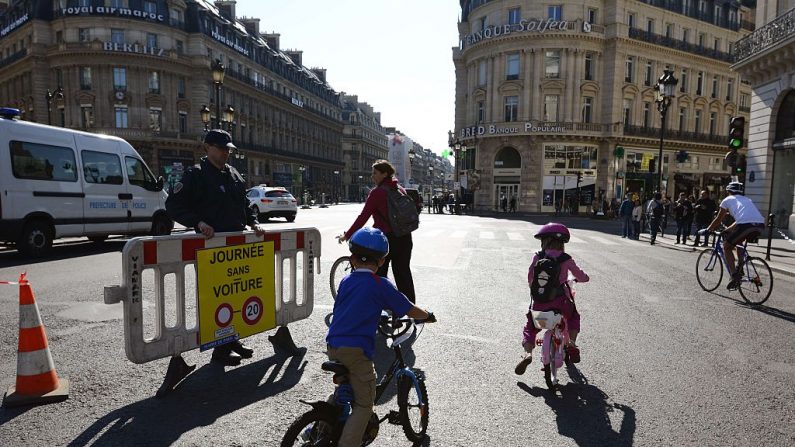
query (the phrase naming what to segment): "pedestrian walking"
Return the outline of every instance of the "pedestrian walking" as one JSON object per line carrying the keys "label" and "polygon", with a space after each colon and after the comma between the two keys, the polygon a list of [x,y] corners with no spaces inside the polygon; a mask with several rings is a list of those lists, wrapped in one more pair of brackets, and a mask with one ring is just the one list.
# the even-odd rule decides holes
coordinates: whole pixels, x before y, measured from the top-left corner
{"label": "pedestrian walking", "polygon": [[[245,181],[235,168],[227,164],[231,151],[236,149],[228,132],[214,128],[206,133],[203,146],[207,153],[196,166],[187,168],[180,182],[175,184],[166,201],[166,209],[172,219],[188,228],[192,229],[210,239],[218,232],[234,232],[243,231],[248,224],[259,236],[266,232],[259,224],[255,211],[248,206]],[[254,349],[246,347],[238,340],[214,348],[211,361],[229,366],[239,365],[242,358],[252,358]]]}
{"label": "pedestrian walking", "polygon": [[508,203],[507,198],[503,193],[500,198],[500,206],[502,210],[503,213],[507,212],[507,205]]}
{"label": "pedestrian walking", "polygon": [[680,193],[679,198],[674,206],[674,217],[677,225],[676,234],[677,237],[676,244],[686,243],[689,235],[689,231],[686,227],[688,227],[689,217],[692,213],[692,206],[684,193]]}
{"label": "pedestrian walking", "polygon": [[667,228],[669,218],[672,212],[672,202],[667,194],[665,194],[662,201],[663,205],[663,214],[660,229],[661,237],[664,237],[664,233]]}
{"label": "pedestrian walking", "polygon": [[[702,190],[699,198],[694,207],[695,222],[696,224],[697,230],[694,243],[694,246],[699,246],[700,239],[700,235],[699,231],[708,227],[717,209],[717,205],[714,200],[711,199],[708,190]],[[709,235],[705,233],[703,244],[704,247],[708,246],[709,240]]]}
{"label": "pedestrian walking", "polygon": [[663,213],[662,196],[660,193],[656,193],[651,201],[650,199],[646,212],[650,216],[649,220],[650,224],[650,244],[655,245],[657,235],[661,222]]}
{"label": "pedestrian walking", "polygon": [[517,200],[516,195],[512,195],[510,201],[510,212],[516,212],[516,210]]}
{"label": "pedestrian walking", "polygon": [[634,205],[630,199],[630,196],[627,194],[625,198],[621,204],[618,213],[622,220],[622,238],[633,238],[633,225],[632,221],[633,211]]}
{"label": "pedestrian walking", "polygon": [[634,202],[634,206],[632,212],[632,222],[634,233],[634,239],[639,240],[641,229],[641,221],[644,214],[640,199],[636,199]]}

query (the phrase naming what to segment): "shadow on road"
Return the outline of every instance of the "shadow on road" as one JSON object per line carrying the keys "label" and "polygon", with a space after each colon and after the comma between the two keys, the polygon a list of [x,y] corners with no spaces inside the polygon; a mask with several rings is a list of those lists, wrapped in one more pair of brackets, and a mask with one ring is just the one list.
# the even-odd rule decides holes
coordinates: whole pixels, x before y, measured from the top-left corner
{"label": "shadow on road", "polygon": [[244,407],[292,388],[301,380],[307,362],[303,359],[307,350],[301,347],[301,354],[291,357],[278,354],[225,372],[222,366],[209,363],[194,372],[168,396],[162,399],[152,397],[115,410],[98,420],[70,442],[68,446],[103,445],[113,446],[122,445],[171,445],[178,442],[182,435],[196,428],[211,425],[220,418]]}
{"label": "shadow on road", "polygon": [[731,301],[737,306],[752,310],[790,322],[795,323],[795,314],[776,308],[764,305],[757,305],[749,304],[743,300],[739,299],[720,293],[711,292],[718,296]]}
{"label": "shadow on road", "polygon": [[[374,362],[376,373],[377,381],[380,381],[385,374],[388,373],[393,361],[395,360],[395,353],[393,349],[387,346],[387,339],[379,333],[376,339],[374,354]],[[415,335],[401,344],[403,358],[405,363],[409,368],[413,368],[416,360],[416,356],[412,348],[412,344],[416,339],[416,332]],[[391,382],[384,392],[381,397],[375,404],[378,405],[386,403],[393,399],[396,395],[397,389],[397,382],[395,377]]]}
{"label": "shadow on road", "polygon": [[[546,388],[531,387],[523,382],[517,382],[518,387],[532,396],[544,398],[545,402],[555,414],[559,434],[571,438],[578,446],[607,445],[616,447],[625,446],[632,446],[636,425],[636,417],[633,409],[625,405],[609,402],[609,397],[597,387],[588,383],[587,379],[574,365],[567,365],[568,374],[571,381],[559,387],[558,392],[553,394]],[[610,418],[610,413],[622,412],[619,432],[614,431]]]}
{"label": "shadow on road", "polygon": [[65,242],[54,245],[49,253],[45,256],[41,258],[31,259],[21,256],[14,248],[8,247],[0,250],[0,268],[14,267],[74,258],[121,251],[126,243],[128,239],[110,239],[100,243],[96,243],[86,240]]}

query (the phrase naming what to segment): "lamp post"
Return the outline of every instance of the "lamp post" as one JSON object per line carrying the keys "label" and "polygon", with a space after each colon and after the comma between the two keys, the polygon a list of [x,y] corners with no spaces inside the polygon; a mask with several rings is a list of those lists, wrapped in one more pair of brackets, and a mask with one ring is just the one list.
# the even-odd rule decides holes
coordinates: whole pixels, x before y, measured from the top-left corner
{"label": "lamp post", "polygon": [[412,173],[413,164],[416,154],[413,147],[408,151],[409,163],[409,168],[408,179],[405,179],[410,183],[411,179],[413,179],[413,171]]}
{"label": "lamp post", "polygon": [[215,87],[216,119],[220,129],[221,114],[220,101],[220,97],[221,87],[223,83],[225,72],[225,67],[220,59],[216,59],[211,68],[212,73],[212,77]]}
{"label": "lamp post", "polygon": [[362,175],[358,175],[358,179],[357,198],[358,202],[361,202],[362,200],[362,196],[361,192],[363,176]]}
{"label": "lamp post", "polygon": [[63,89],[59,86],[53,93],[48,89],[45,95],[45,98],[47,103],[48,125],[51,125],[51,104],[54,99],[63,99]]}
{"label": "lamp post", "polygon": [[302,199],[302,204],[301,208],[306,209],[311,208],[307,203],[307,196],[304,190],[304,174],[307,168],[303,165],[299,165],[300,177],[301,182],[300,183],[301,187],[300,188],[300,195]]}
{"label": "lamp post", "polygon": [[337,204],[339,203],[339,179],[340,171],[338,170],[334,170],[334,186],[333,190],[334,196],[334,203]]}
{"label": "lamp post", "polygon": [[235,110],[231,105],[227,105],[227,107],[224,111],[224,120],[222,120],[226,123],[227,131],[231,134],[233,131],[233,127],[235,115]]}
{"label": "lamp post", "polygon": [[658,79],[656,100],[657,108],[661,115],[660,141],[658,163],[658,190],[662,195],[663,189],[662,172],[664,135],[666,124],[666,119],[667,111],[673,97],[678,80],[674,76],[672,70],[665,69],[663,75]]}
{"label": "lamp post", "polygon": [[205,104],[206,105],[202,105],[202,107],[200,110],[201,121],[203,122],[204,126],[204,131],[206,134],[209,130],[209,125],[211,117],[211,112],[207,105]]}
{"label": "lamp post", "polygon": [[431,165],[428,166],[428,171],[430,179],[430,200],[432,200],[434,196],[434,175],[433,170],[434,172],[434,167]]}

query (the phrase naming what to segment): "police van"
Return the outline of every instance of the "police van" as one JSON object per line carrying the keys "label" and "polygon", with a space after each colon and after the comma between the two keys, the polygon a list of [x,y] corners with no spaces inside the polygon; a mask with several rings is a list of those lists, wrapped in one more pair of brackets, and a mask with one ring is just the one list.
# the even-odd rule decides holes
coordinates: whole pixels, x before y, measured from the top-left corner
{"label": "police van", "polygon": [[165,211],[166,194],[163,189],[163,178],[156,179],[135,149],[126,141],[117,137],[94,134],[18,120],[19,110],[0,107],[0,240],[15,243],[20,254],[31,257],[41,256],[51,248],[54,239],[66,237],[86,237],[99,243],[112,234],[131,235],[153,234],[160,235],[170,234],[174,224]]}

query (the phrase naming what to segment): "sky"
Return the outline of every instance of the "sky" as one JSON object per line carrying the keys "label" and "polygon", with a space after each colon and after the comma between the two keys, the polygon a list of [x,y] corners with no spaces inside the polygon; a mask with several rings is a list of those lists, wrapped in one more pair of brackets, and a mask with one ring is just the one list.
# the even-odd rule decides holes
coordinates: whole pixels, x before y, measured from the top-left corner
{"label": "sky", "polygon": [[327,68],[327,81],[335,91],[358,95],[359,101],[369,103],[381,116],[381,126],[396,128],[420,145],[439,154],[447,148],[447,132],[454,128],[455,77],[451,49],[458,44],[457,21],[461,11],[457,0],[237,0],[235,15],[260,18],[260,32],[275,32],[280,34],[280,49],[302,49],[303,66]]}

